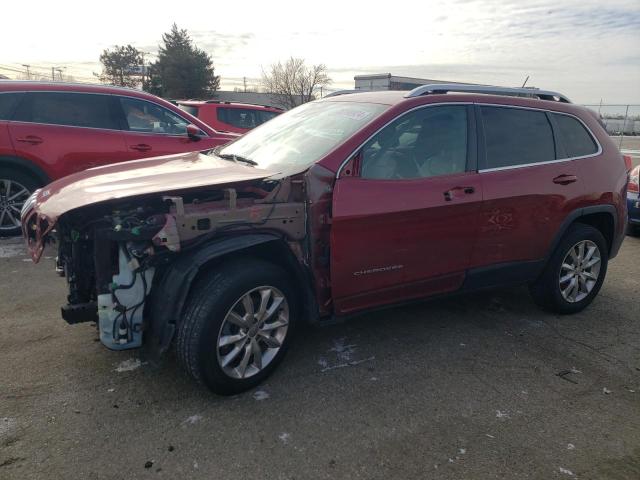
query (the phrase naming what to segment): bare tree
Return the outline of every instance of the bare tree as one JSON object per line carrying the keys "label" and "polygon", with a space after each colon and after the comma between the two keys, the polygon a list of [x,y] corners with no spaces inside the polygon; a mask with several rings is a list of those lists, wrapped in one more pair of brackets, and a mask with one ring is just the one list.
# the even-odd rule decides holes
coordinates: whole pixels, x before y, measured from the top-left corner
{"label": "bare tree", "polygon": [[328,75],[326,66],[323,64],[314,65],[307,67],[304,59],[291,57],[283,64],[280,62],[271,65],[268,73],[263,70],[262,77],[262,84],[264,89],[269,93],[276,94],[279,98],[273,100],[285,108],[291,108],[314,99],[314,94],[317,89],[328,86],[332,82]]}

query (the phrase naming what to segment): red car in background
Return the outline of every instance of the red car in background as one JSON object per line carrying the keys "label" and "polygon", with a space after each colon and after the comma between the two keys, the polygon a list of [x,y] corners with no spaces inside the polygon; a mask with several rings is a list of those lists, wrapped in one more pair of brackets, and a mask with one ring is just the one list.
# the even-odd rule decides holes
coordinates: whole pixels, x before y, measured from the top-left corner
{"label": "red car in background", "polygon": [[176,101],[177,105],[183,110],[196,117],[218,131],[225,131],[243,134],[282,113],[282,109],[272,106],[248,104],[212,100],[208,101],[198,101],[190,100],[188,101]]}
{"label": "red car in background", "polygon": [[94,85],[24,81],[1,81],[0,86],[0,236],[16,235],[20,233],[20,211],[24,203],[34,190],[66,175],[93,167],[140,158],[211,149],[237,138],[236,134],[219,132],[165,100],[138,90],[116,87]]}

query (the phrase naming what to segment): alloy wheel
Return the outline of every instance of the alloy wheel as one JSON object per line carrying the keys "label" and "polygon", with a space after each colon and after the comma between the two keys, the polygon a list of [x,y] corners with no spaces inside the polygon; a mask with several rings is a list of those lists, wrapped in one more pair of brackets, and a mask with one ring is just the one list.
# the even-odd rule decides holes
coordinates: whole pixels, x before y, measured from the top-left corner
{"label": "alloy wheel", "polygon": [[286,299],[282,292],[273,286],[261,286],[251,290],[239,298],[228,312],[221,326],[216,344],[218,362],[225,374],[232,378],[241,379],[248,378],[258,373],[268,366],[278,353],[284,342],[289,327],[289,307]]}
{"label": "alloy wheel", "polygon": [[21,225],[20,220],[20,216],[23,205],[29,197],[31,193],[25,186],[14,180],[4,179],[0,179],[0,231],[12,230]]}
{"label": "alloy wheel", "polygon": [[595,286],[599,278],[601,263],[601,255],[598,246],[593,242],[589,240],[583,240],[571,247],[565,257],[560,268],[559,281],[560,292],[565,300],[570,303],[575,303],[580,301],[587,297]]}

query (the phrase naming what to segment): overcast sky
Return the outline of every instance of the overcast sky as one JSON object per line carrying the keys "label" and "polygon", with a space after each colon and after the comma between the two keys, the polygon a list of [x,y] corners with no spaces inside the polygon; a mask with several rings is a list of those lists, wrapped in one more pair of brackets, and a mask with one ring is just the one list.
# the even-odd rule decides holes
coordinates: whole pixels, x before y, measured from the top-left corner
{"label": "overcast sky", "polygon": [[[50,73],[50,66],[66,66],[66,72],[83,81],[99,70],[98,57],[103,49],[130,43],[146,52],[155,53],[163,32],[168,31],[173,22],[188,30],[197,45],[211,54],[225,90],[241,85],[244,76],[251,87],[257,83],[263,67],[293,55],[305,58],[310,63],[325,63],[334,81],[333,88],[353,88],[353,75],[390,72],[396,75],[503,85],[519,85],[530,75],[529,85],[560,91],[579,103],[640,103],[640,0],[501,0],[484,0],[376,2],[335,2],[269,1],[215,2],[111,0],[99,2],[79,1],[21,1],[3,2],[0,24],[0,67],[23,69],[22,64],[30,64],[32,70]],[[12,77],[15,72],[0,70]]]}

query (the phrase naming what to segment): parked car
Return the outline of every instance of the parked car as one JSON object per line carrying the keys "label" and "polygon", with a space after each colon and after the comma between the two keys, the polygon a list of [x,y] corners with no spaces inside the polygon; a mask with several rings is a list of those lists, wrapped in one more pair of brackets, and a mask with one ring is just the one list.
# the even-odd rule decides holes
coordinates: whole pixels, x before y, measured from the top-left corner
{"label": "parked car", "polygon": [[176,102],[180,108],[196,117],[218,131],[225,131],[243,134],[282,113],[282,109],[271,106],[247,104],[213,100],[205,101],[199,101],[190,100]]}
{"label": "parked car", "polygon": [[630,180],[628,185],[627,200],[629,223],[629,227],[628,229],[629,233],[636,235],[640,235],[640,183],[639,179],[640,175],[640,165],[637,165],[630,173]]}
{"label": "parked car", "polygon": [[426,85],[408,93],[392,91],[333,96],[293,109],[210,154],[191,153],[106,166],[76,174],[55,182],[31,196],[22,213],[23,229],[33,260],[37,262],[46,243],[55,239],[58,250],[58,270],[68,278],[69,297],[62,316],[70,323],[97,320],[102,343],[112,350],[145,346],[151,359],[174,345],[182,365],[197,380],[219,394],[231,394],[251,388],[268,376],[282,359],[300,322],[320,323],[375,308],[431,297],[519,283],[529,284],[534,301],[560,314],[579,312],[592,302],[605,278],[608,261],[617,255],[626,229],[628,165],[593,114],[556,93],[537,90],[457,85]]}
{"label": "parked car", "polygon": [[0,236],[20,234],[20,210],[24,202],[34,190],[54,180],[78,171],[106,164],[154,156],[209,149],[235,139],[237,135],[218,132],[170,103],[152,95],[133,89],[82,84],[34,82],[30,81],[5,81],[0,84]]}

